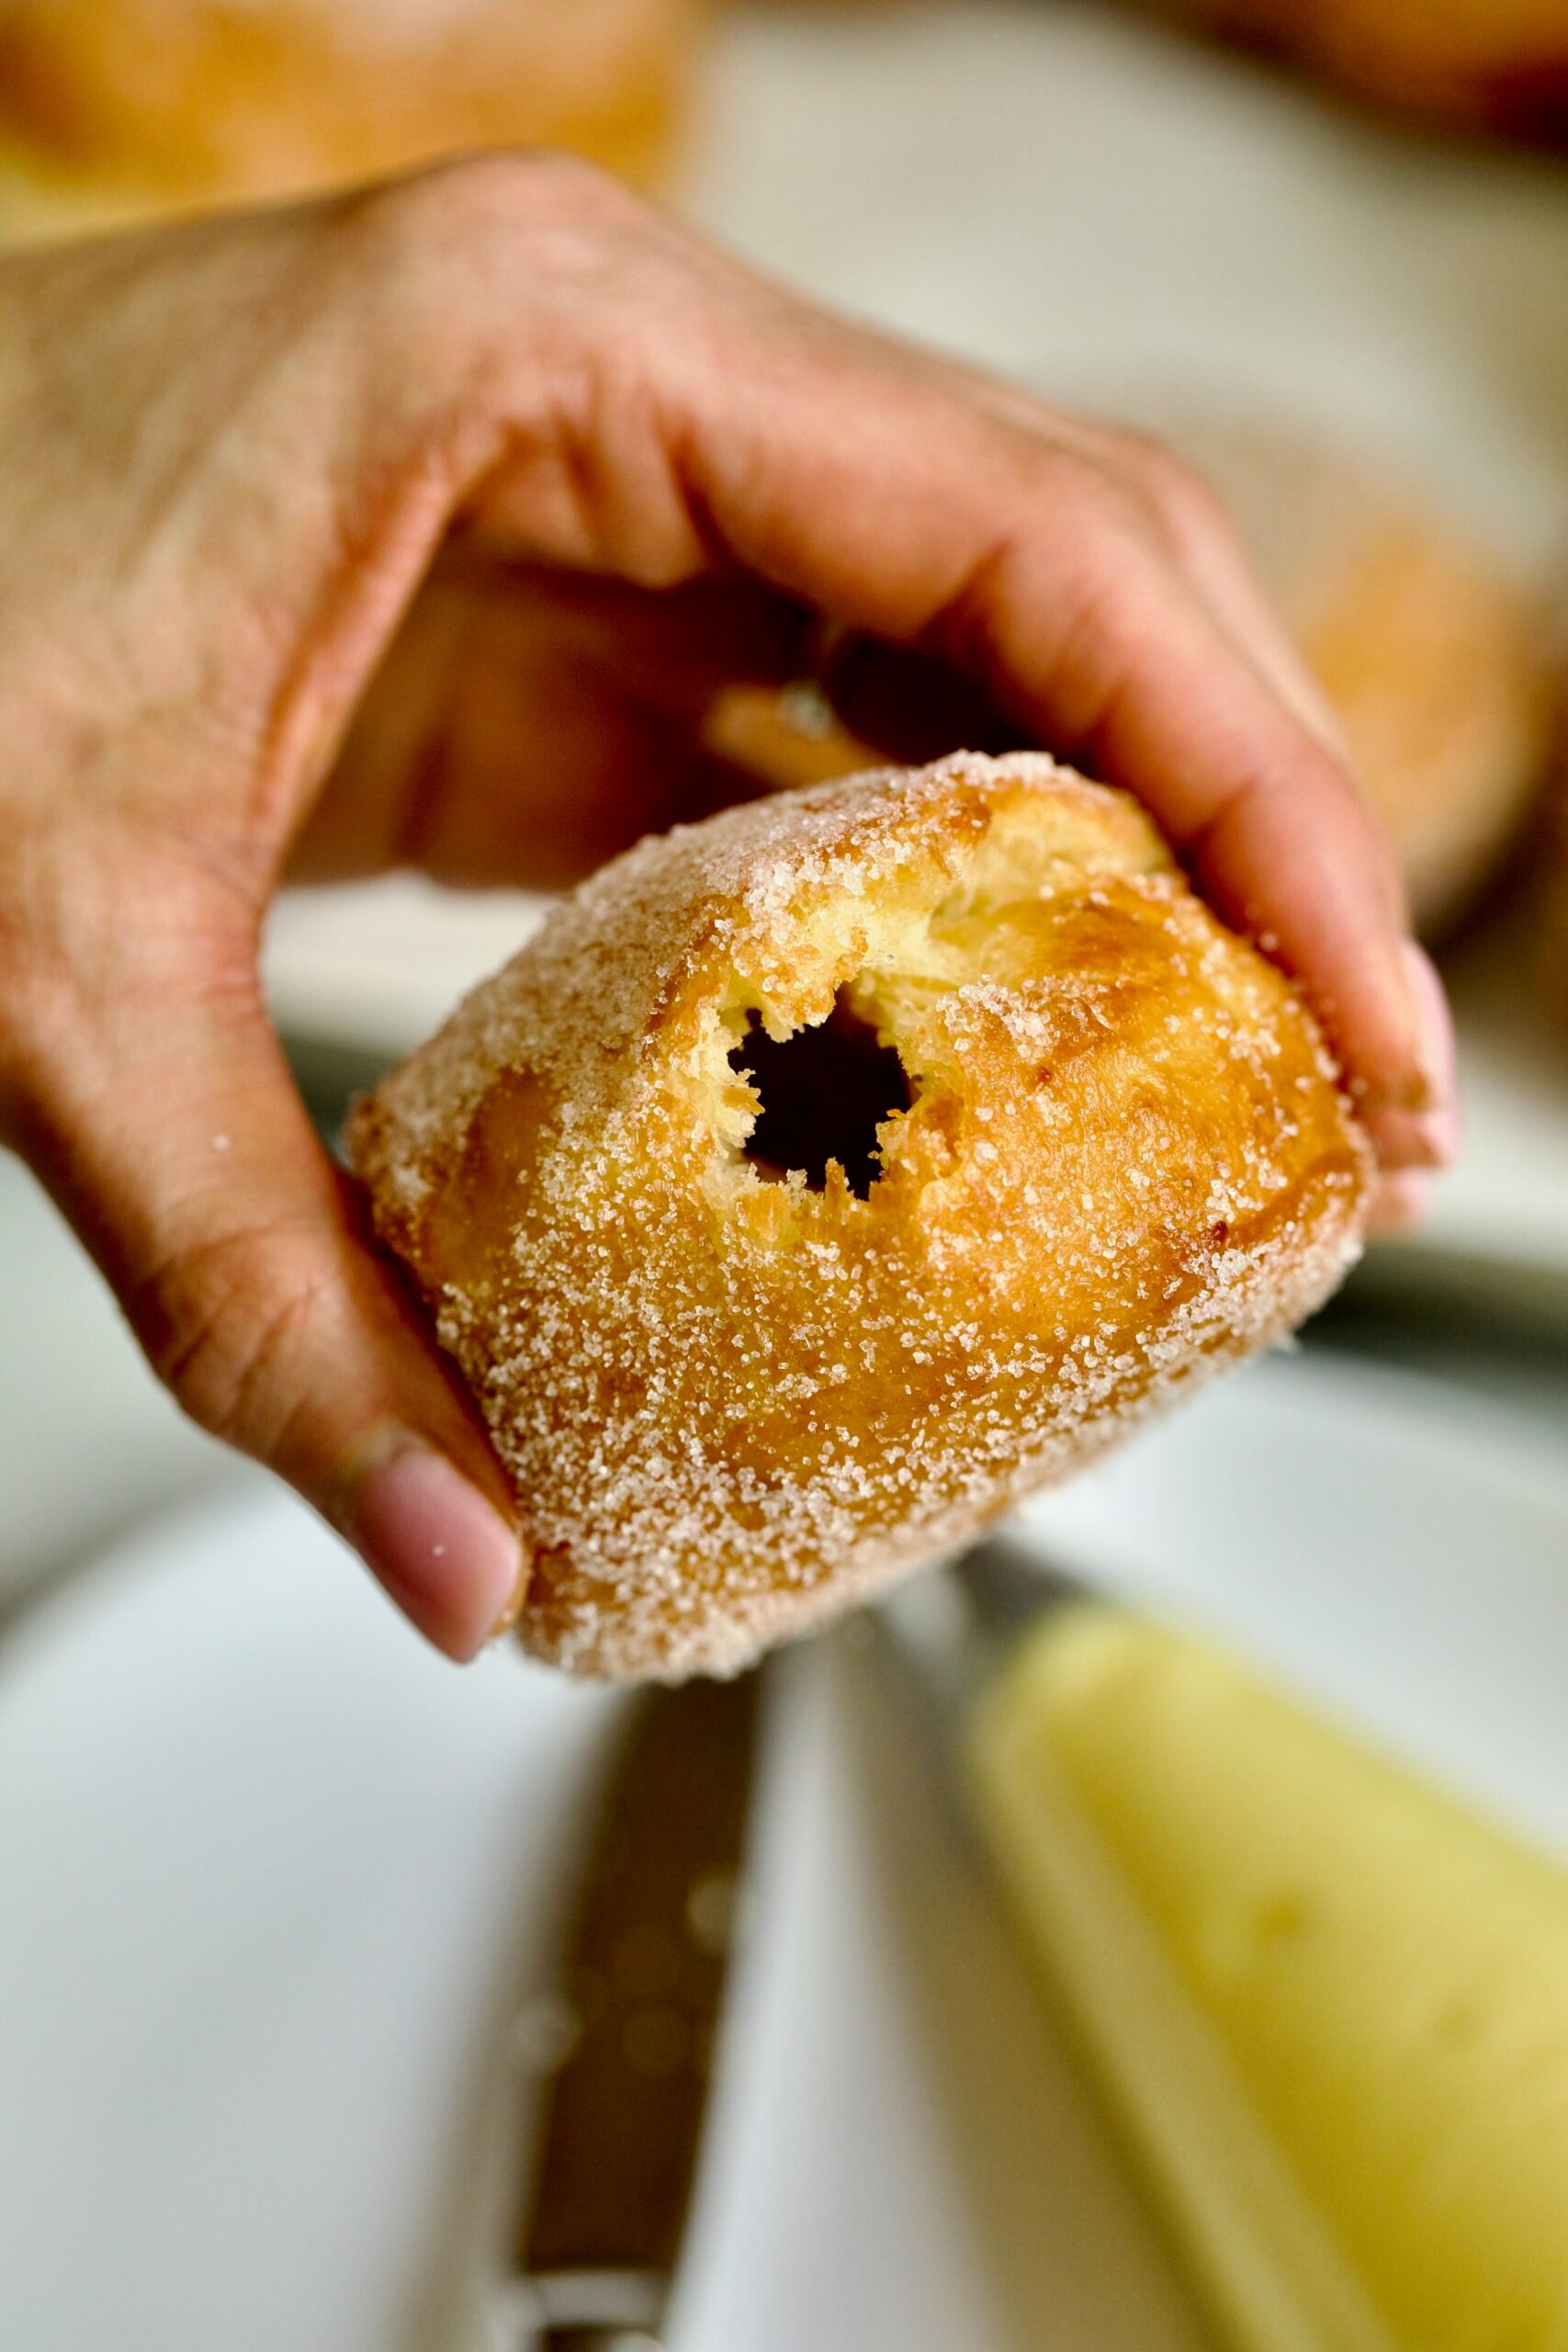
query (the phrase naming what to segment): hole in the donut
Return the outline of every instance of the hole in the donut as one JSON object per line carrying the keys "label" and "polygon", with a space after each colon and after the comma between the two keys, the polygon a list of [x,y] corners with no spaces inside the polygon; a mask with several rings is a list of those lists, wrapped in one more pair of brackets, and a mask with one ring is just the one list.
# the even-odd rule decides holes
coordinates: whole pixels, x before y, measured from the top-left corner
{"label": "hole in the donut", "polygon": [[896,1050],[880,1043],[874,1029],[848,1008],[841,994],[825,1023],[797,1031],[781,1042],[770,1037],[751,1014],[747,1036],[729,1053],[730,1066],[748,1079],[761,1105],[743,1156],[765,1180],[781,1181],[792,1171],[802,1171],[810,1190],[823,1190],[829,1163],[837,1160],[852,1192],[863,1200],[883,1171],[876,1130],[888,1117],[909,1110],[913,1098],[909,1078]]}

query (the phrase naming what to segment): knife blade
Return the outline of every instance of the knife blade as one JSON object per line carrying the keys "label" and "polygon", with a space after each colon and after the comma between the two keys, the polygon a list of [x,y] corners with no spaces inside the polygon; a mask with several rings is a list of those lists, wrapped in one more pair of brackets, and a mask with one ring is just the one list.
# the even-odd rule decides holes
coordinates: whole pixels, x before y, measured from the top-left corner
{"label": "knife blade", "polygon": [[508,2277],[496,2299],[491,2340],[503,2352],[659,2352],[696,2173],[730,1959],[738,1940],[748,1816],[756,1760],[761,1676],[754,1670],[734,1680],[652,1689],[634,1700],[581,1884],[561,1984],[549,2007],[562,2047],[547,2086]]}

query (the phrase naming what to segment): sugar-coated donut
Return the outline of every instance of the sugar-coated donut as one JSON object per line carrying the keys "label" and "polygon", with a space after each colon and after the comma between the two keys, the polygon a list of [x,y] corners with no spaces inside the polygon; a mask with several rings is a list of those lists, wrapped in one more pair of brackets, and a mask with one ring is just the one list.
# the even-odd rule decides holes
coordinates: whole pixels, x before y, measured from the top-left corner
{"label": "sugar-coated donut", "polygon": [[696,24],[707,0],[0,0],[0,232],[31,237],[203,206],[308,191],[386,172],[462,148],[540,143],[577,150],[637,178],[659,175],[684,104]]}
{"label": "sugar-coated donut", "polygon": [[640,845],[588,883],[353,1115],[349,1144],[384,1241],[406,1261],[489,1425],[536,1547],[519,1631],[529,1650],[582,1673],[666,1677],[737,1668],[765,1645],[825,1620],[1080,1464],[1177,1390],[1287,1330],[1325,1297],[1358,1249],[1370,1162],[1314,1024],[1283,978],[1199,901],[1138,806],[1032,753],[872,774],[751,804]]}

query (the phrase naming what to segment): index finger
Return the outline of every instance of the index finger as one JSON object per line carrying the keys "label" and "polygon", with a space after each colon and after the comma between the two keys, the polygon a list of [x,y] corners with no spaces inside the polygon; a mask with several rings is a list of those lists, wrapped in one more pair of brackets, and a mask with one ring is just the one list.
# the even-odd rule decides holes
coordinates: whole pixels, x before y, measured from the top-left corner
{"label": "index finger", "polygon": [[690,489],[739,560],[856,626],[935,649],[981,677],[997,700],[1049,744],[1131,789],[1145,803],[1220,910],[1299,979],[1393,1160],[1438,1157],[1406,1114],[1441,1113],[1441,1057],[1411,984],[1409,935],[1394,859],[1344,765],[1237,647],[1111,482],[1087,464],[869,359],[859,367],[835,364],[796,370],[786,397],[759,401],[760,422],[746,416],[743,374],[684,447]]}
{"label": "index finger", "polygon": [[[595,235],[547,252],[541,319],[520,339],[489,266],[471,286],[446,246],[434,283],[445,316],[457,300],[464,336],[446,341],[470,381],[476,335],[497,424],[452,503],[472,523],[555,559],[657,587],[738,568],[853,628],[942,654],[983,680],[998,701],[1050,747],[1080,756],[1144,800],[1222,911],[1291,970],[1314,1005],[1390,1166],[1443,1157],[1443,1027],[1411,982],[1411,943],[1392,855],[1342,763],[1225,624],[1159,534],[1135,483],[1096,457],[1094,436],[1019,400],[992,397],[965,371],[811,309],[603,184],[569,176],[550,199]],[[486,205],[516,192],[485,179]]]}

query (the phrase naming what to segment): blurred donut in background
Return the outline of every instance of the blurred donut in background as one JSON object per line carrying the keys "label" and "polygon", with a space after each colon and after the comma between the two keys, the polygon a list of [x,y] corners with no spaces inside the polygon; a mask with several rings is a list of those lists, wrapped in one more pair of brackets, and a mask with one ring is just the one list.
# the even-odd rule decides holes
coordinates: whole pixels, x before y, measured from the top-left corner
{"label": "blurred donut in background", "polygon": [[[1191,410],[1162,423],[1163,438],[1207,477],[1231,510],[1254,566],[1335,708],[1362,786],[1394,842],[1419,927],[1430,938],[1452,927],[1491,881],[1538,800],[1550,763],[1556,684],[1544,627],[1533,601],[1487,552],[1380,467],[1292,424]],[[819,693],[799,684],[783,694],[738,686],[716,703],[706,730],[711,749],[778,788],[866,767],[876,754],[838,721]]]}
{"label": "blurred donut in background", "polygon": [[1493,556],[1396,476],[1323,438],[1274,421],[1189,414],[1166,435],[1209,480],[1231,509],[1255,568],[1336,710],[1360,782],[1396,844],[1418,927],[1429,937],[1452,927],[1489,883],[1536,805],[1550,766],[1556,684],[1542,611]]}
{"label": "blurred donut in background", "polygon": [[285,196],[393,170],[457,149],[533,142],[570,149],[643,182],[661,176],[679,135],[705,0],[0,0],[0,234],[33,237],[222,203]]}
{"label": "blurred donut in background", "polygon": [[1214,33],[1243,40],[1292,58],[1359,96],[1436,121],[1473,126],[1559,144],[1568,143],[1568,8],[1563,0],[1154,0],[1159,13]]}

